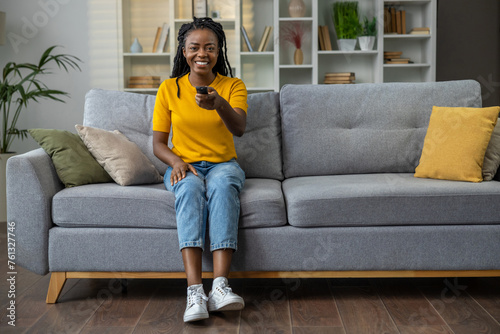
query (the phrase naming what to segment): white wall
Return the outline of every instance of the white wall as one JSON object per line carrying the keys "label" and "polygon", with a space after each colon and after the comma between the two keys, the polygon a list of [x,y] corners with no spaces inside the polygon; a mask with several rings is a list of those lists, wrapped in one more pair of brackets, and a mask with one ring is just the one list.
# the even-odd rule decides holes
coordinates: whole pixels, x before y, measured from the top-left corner
{"label": "white wall", "polygon": [[[76,56],[82,60],[81,72],[72,70],[68,73],[54,68],[54,73],[41,77],[48,87],[65,91],[70,94],[65,103],[43,100],[38,103],[31,103],[21,116],[17,125],[20,129],[39,128],[61,129],[75,132],[74,125],[83,123],[83,113],[84,97],[89,88],[118,89],[118,56],[116,22],[116,0],[0,0],[0,11],[7,12],[6,28],[7,32],[6,44],[0,46],[0,69],[9,61],[37,63],[44,50],[53,45],[61,45],[56,51]],[[23,141],[16,139],[10,150],[22,153],[38,147],[37,143],[29,137]]]}

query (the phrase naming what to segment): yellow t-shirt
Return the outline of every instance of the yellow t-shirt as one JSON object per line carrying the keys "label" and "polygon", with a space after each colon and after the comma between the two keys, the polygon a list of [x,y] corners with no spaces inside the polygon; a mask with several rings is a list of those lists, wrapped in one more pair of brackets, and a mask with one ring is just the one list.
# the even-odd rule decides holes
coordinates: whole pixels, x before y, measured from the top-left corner
{"label": "yellow t-shirt", "polygon": [[[180,89],[180,98],[177,97],[176,77],[166,80],[161,84],[156,97],[153,119],[153,130],[168,133],[172,130],[172,151],[184,161],[188,163],[200,161],[207,161],[216,163],[224,162],[236,157],[233,136],[224,124],[216,110],[209,110],[199,107],[195,100],[196,88],[192,86],[187,74],[180,78],[178,82]],[[248,107],[247,102],[247,90],[241,79],[228,77],[217,74],[215,80],[209,85],[234,108],[240,108],[246,112]]]}

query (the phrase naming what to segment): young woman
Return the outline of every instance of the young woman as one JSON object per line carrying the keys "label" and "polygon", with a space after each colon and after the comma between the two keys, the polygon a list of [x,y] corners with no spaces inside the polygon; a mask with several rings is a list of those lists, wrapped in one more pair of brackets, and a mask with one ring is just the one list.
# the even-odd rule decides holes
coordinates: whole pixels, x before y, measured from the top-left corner
{"label": "young woman", "polygon": [[[178,35],[178,47],[171,78],[162,82],[157,95],[153,119],[153,142],[154,154],[169,166],[163,179],[167,190],[174,192],[178,237],[188,284],[186,309],[184,315],[185,322],[208,318],[208,311],[241,310],[244,306],[243,298],[232,292],[227,280],[233,252],[237,249],[237,236],[240,207],[239,196],[246,176],[235,160],[236,156],[232,135],[240,136],[244,134],[246,123],[247,97],[246,87],[240,79],[234,78],[227,57],[226,40],[222,25],[209,18],[194,18],[193,22],[182,26]],[[207,220],[213,261],[214,279],[212,288],[207,299],[202,284],[202,255],[205,245],[205,235]],[[172,131],[172,150],[167,145],[170,131]],[[197,93],[198,86],[207,87],[205,93]]]}

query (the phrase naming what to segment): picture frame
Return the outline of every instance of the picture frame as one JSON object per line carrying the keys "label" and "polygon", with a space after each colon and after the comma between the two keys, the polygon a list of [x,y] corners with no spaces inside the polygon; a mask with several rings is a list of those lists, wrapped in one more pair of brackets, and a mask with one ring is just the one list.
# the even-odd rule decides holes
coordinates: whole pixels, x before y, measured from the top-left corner
{"label": "picture frame", "polygon": [[198,18],[203,17],[207,17],[207,0],[192,0],[193,17],[197,17]]}

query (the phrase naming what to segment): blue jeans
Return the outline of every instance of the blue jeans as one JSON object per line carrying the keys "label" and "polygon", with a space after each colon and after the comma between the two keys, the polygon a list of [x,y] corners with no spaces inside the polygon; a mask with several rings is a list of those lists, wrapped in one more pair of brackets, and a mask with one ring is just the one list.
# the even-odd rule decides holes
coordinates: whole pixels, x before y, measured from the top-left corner
{"label": "blue jeans", "polygon": [[244,185],[245,174],[234,158],[229,161],[222,163],[213,163],[205,161],[190,163],[198,172],[198,177],[188,170],[186,177],[172,186],[170,180],[172,168],[168,167],[164,177],[164,183],[168,191],[173,191],[175,195],[175,204],[179,246],[181,250],[186,247],[199,247],[204,249],[207,220],[209,229],[210,247],[211,251],[228,248],[237,250],[237,238],[240,207],[239,194]]}

